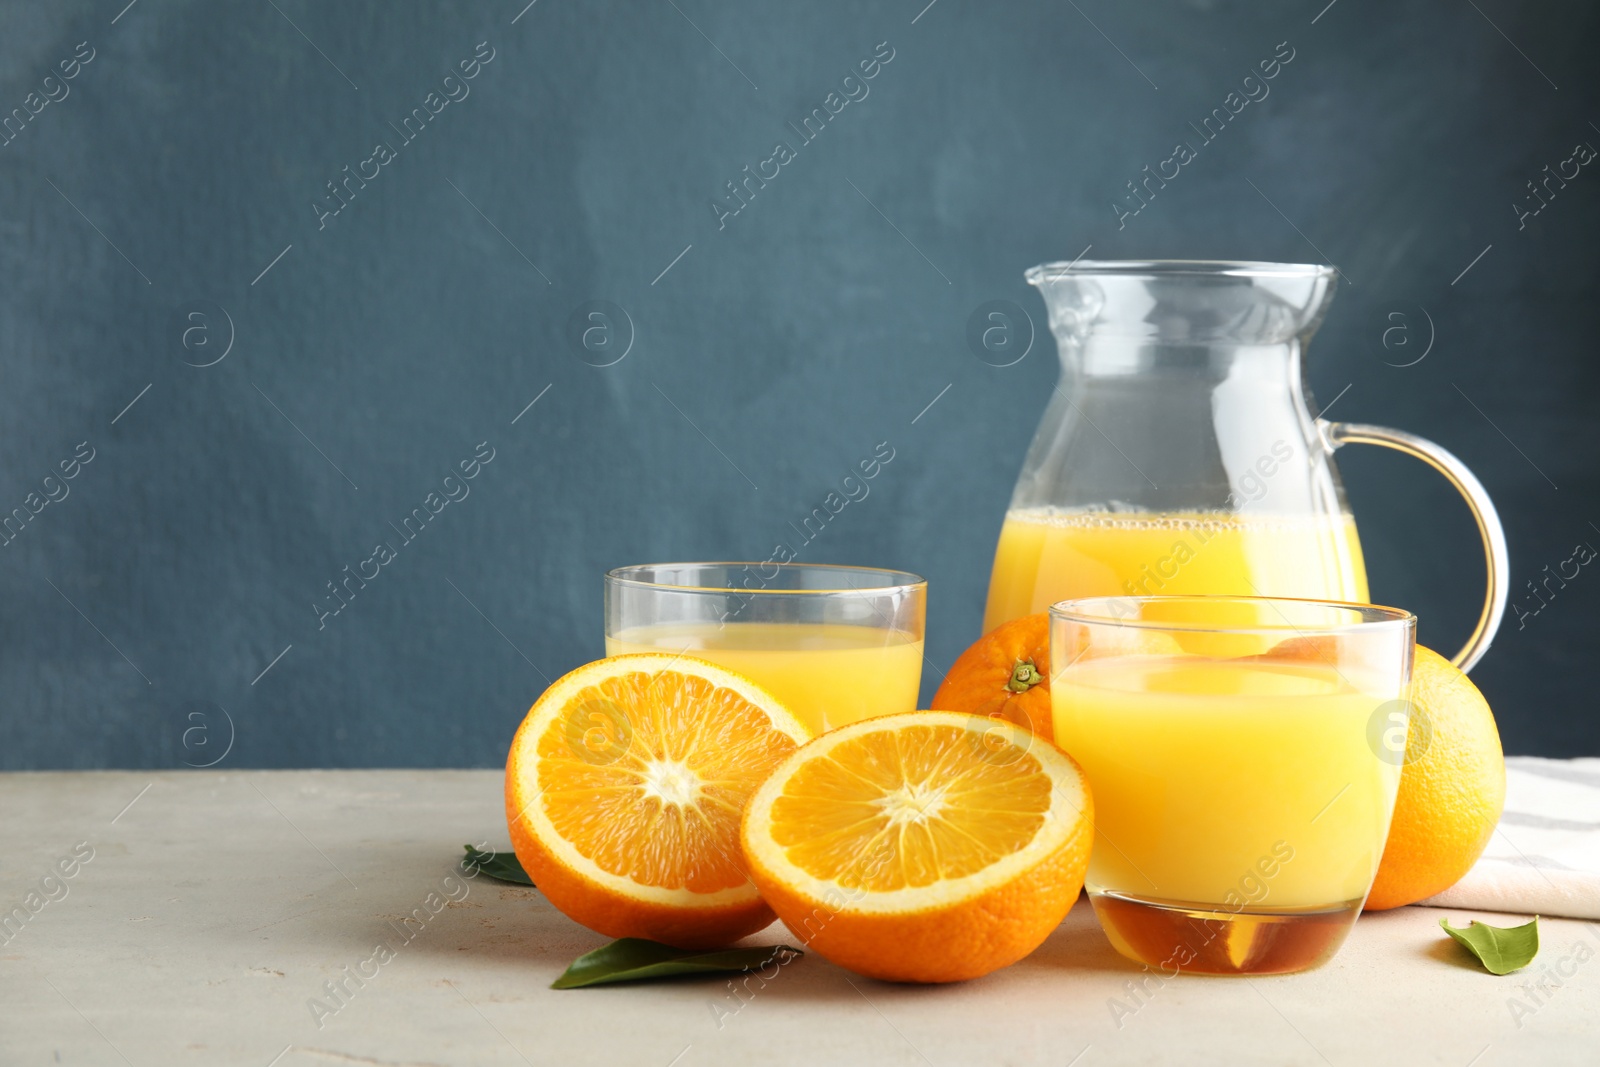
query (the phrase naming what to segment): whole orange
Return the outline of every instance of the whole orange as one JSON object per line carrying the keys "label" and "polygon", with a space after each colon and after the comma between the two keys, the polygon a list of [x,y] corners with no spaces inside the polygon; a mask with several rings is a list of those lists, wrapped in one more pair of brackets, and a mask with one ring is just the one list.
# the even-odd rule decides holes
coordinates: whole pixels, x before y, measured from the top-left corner
{"label": "whole orange", "polygon": [[1024,727],[1047,740],[1053,737],[1049,682],[1050,666],[1049,616],[1044,612],[1015,619],[998,626],[975,642],[955,661],[931,702],[931,709],[967,712],[1002,719]]}
{"label": "whole orange", "polygon": [[[1053,740],[1054,729],[1050,688],[1052,657],[1049,613],[1039,613],[1007,621],[976,640],[953,664],[931,702],[930,709],[966,712],[1014,723],[1047,740]],[[1143,632],[1134,628],[1101,627],[1091,636],[1078,632],[1065,649],[1056,650],[1063,661],[1056,666],[1061,670],[1083,659],[1120,655],[1170,656],[1183,654],[1182,644],[1171,635],[1157,631]]]}
{"label": "whole orange", "polygon": [[1365,909],[1382,910],[1410,904],[1447,889],[1458,881],[1479,858],[1496,828],[1505,800],[1504,758],[1492,710],[1476,686],[1446,659],[1423,646],[1416,646],[1412,682],[1412,718],[1394,813],[1384,853]]}

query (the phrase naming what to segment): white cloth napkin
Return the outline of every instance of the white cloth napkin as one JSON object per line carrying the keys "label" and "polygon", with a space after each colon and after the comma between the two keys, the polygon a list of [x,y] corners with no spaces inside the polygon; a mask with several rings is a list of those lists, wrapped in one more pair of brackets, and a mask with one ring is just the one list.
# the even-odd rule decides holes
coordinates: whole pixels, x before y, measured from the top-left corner
{"label": "white cloth napkin", "polygon": [[1600,757],[1562,760],[1533,757],[1510,757],[1506,759],[1507,799],[1499,825],[1479,862],[1453,887],[1420,903],[1425,906],[1481,910],[1558,917],[1600,919]]}

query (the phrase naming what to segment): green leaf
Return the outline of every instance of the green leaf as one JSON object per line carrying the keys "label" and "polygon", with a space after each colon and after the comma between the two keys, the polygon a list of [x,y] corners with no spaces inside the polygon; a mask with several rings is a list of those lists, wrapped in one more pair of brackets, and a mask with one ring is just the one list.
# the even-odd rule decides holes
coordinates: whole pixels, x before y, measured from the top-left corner
{"label": "green leaf", "polygon": [[1467,949],[1491,974],[1503,975],[1524,967],[1534,959],[1540,949],[1536,916],[1532,921],[1518,927],[1504,928],[1487,925],[1473,920],[1465,930],[1452,927],[1447,919],[1441,919],[1440,924],[1449,936]]}
{"label": "green leaf", "polygon": [[514,853],[506,852],[480,851],[470,844],[464,846],[466,855],[462,865],[466,867],[476,867],[480,873],[504,882],[530,886],[535,885],[521,865]]}
{"label": "green leaf", "polygon": [[611,983],[646,980],[680,976],[746,972],[763,968],[775,963],[781,966],[804,953],[785,945],[705,951],[680,949],[643,939],[622,938],[577,958],[550,988],[567,989]]}

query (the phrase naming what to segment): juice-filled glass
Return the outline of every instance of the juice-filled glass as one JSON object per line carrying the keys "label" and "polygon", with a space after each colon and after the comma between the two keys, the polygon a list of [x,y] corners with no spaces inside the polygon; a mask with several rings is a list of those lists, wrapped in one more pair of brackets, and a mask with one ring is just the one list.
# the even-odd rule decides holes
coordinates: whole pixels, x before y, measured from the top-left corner
{"label": "juice-filled glass", "polygon": [[815,733],[867,717],[916,710],[923,657],[926,583],[920,576],[902,571],[820,564],[711,562],[651,564],[614,569],[606,574],[605,636],[607,656],[646,652],[681,654],[707,660],[748,677],[767,689]]}
{"label": "juice-filled glass", "polygon": [[1051,606],[1052,704],[1056,742],[1082,764],[1094,796],[1098,823],[1086,884],[1102,926],[1119,953],[1168,973],[1258,974],[1297,971],[1320,965],[1337,952],[1363,905],[1382,855],[1406,749],[1415,618],[1404,610],[1272,597],[1090,597]]}

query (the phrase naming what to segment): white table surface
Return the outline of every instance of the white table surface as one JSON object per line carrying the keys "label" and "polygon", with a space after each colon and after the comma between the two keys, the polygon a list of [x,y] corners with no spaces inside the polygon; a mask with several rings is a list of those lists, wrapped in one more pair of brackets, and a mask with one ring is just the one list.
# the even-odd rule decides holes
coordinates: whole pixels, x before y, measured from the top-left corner
{"label": "white table surface", "polygon": [[[1541,957],[1524,973],[1497,979],[1466,962],[1436,924],[1441,915],[1511,924],[1509,917],[1414,908],[1364,917],[1335,961],[1307,975],[1251,979],[1180,976],[1135,1001],[1125,985],[1143,975],[1110,949],[1085,900],[1032,957],[983,979],[947,987],[904,987],[858,978],[811,954],[786,967],[739,1010],[723,978],[554,992],[547,986],[574,957],[607,941],[565,919],[534,891],[478,878],[406,942],[392,926],[441,888],[467,841],[505,847],[500,773],[492,771],[305,771],[301,772],[17,773],[0,775],[0,910],[21,905],[81,842],[94,856],[33,900],[39,909],[0,942],[0,1064],[460,1065],[601,1064],[683,1067],[705,1064],[1043,1065],[1160,1064],[1448,1065],[1596,1064],[1600,1052],[1600,925],[1544,919]],[[399,948],[337,1013],[318,1019],[309,1002],[325,995],[324,983],[369,959],[379,941]],[[774,926],[751,943],[794,939]],[[1112,999],[1137,1010],[1116,1023]]]}

